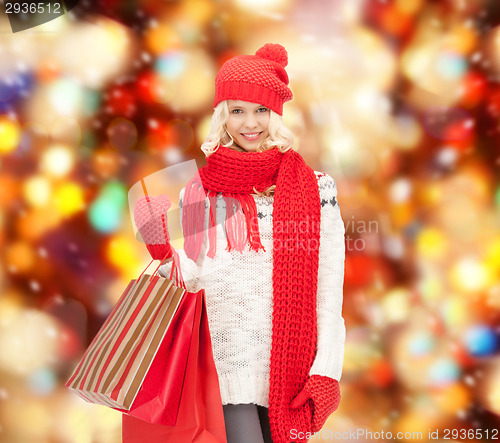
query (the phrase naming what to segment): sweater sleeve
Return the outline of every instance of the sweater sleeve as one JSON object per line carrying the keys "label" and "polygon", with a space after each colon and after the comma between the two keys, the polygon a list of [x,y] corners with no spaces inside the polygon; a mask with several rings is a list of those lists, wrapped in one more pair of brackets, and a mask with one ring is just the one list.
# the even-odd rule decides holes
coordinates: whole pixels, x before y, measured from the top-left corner
{"label": "sweater sleeve", "polygon": [[318,285],[317,300],[317,323],[318,331],[317,352],[312,366],[308,375],[321,375],[330,377],[339,381],[341,377],[344,357],[344,347],[346,335],[345,323],[342,314],[345,250],[345,229],[337,199],[337,191],[336,184],[333,178],[325,174],[319,178],[319,185],[321,201],[321,234],[319,252]]}
{"label": "sweater sleeve", "polygon": [[[175,249],[178,254],[180,262],[180,268],[186,287],[189,292],[196,292],[200,289],[198,287],[199,279],[199,263],[196,262],[188,257],[183,249],[179,249]],[[169,279],[172,268],[173,260],[171,260],[158,268],[158,274]],[[179,197],[179,215],[181,227],[182,227],[182,207],[184,192],[184,188],[181,189]],[[203,261],[205,244],[204,243],[198,261]]]}

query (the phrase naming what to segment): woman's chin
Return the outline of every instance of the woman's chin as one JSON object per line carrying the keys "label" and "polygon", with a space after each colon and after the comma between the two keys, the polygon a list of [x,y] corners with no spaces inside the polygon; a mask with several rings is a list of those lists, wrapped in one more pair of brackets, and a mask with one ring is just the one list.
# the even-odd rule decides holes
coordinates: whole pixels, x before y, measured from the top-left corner
{"label": "woman's chin", "polygon": [[251,143],[253,142],[238,142],[237,144],[239,148],[239,150],[246,152],[255,152],[259,150],[260,146],[261,143],[259,142]]}

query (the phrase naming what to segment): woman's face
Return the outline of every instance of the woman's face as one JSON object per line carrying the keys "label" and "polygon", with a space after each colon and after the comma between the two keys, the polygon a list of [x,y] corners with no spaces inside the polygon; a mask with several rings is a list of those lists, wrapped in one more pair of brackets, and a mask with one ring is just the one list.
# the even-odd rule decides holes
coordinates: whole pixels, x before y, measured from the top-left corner
{"label": "woman's face", "polygon": [[232,137],[235,143],[230,148],[240,151],[251,152],[256,152],[262,143],[269,135],[268,129],[270,117],[270,110],[264,106],[259,104],[238,100],[228,100],[229,116],[226,126],[226,130]]}

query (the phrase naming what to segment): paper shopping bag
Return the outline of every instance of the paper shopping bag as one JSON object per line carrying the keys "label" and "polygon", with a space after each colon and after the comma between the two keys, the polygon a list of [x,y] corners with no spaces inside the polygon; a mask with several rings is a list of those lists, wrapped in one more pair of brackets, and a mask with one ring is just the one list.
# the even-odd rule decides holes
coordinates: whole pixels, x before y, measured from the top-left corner
{"label": "paper shopping bag", "polygon": [[[185,375],[194,321],[194,308],[186,305],[179,316],[179,307],[187,291],[173,284],[172,280],[157,276],[143,275],[138,279],[130,282],[111,313],[86,351],[79,364],[65,385],[87,401],[111,407],[147,420],[158,423],[175,424],[180,400],[182,383]],[[161,377],[164,384],[159,385],[156,380]]]}
{"label": "paper shopping bag", "polygon": [[176,426],[171,426],[152,424],[128,415],[123,415],[122,428],[122,443],[165,443],[169,442],[182,443],[226,443],[225,425],[221,400],[219,383],[213,356],[205,302],[205,292],[201,290],[197,293],[186,293],[181,302],[179,313],[189,304],[195,305],[194,326],[189,351],[188,359],[177,418]]}

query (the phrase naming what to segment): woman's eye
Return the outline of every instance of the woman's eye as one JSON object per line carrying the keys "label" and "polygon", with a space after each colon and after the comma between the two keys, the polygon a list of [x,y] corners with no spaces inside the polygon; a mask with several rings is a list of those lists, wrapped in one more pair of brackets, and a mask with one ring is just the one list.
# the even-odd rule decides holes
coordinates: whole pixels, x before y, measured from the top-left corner
{"label": "woman's eye", "polygon": [[264,108],[260,108],[259,107],[258,112],[267,112],[268,108],[262,107]]}
{"label": "woman's eye", "polygon": [[235,114],[242,112],[242,110],[240,109],[234,109],[233,108],[232,113]]}

